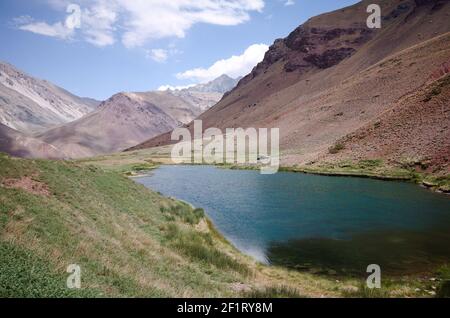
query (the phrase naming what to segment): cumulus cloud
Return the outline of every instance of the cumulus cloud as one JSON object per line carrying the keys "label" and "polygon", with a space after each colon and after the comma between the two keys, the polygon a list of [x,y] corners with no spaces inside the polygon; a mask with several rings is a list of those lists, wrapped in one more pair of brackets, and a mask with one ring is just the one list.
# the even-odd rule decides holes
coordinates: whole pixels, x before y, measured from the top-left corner
{"label": "cumulus cloud", "polygon": [[66,15],[65,20],[50,24],[42,21],[36,22],[29,16],[21,17],[14,19],[17,26],[20,30],[29,31],[37,34],[64,39],[70,39],[74,37],[77,29],[80,29],[85,41],[97,46],[105,46],[115,44],[114,30],[115,30],[114,24],[117,20],[117,15],[114,10],[116,6],[104,0],[98,0],[88,8],[82,9],[77,5],[68,3],[63,0],[51,0],[50,5],[56,8],[65,7]]}
{"label": "cumulus cloud", "polygon": [[[86,41],[95,45],[102,46],[114,44],[118,37],[127,48],[142,46],[149,40],[170,37],[182,38],[193,25],[200,23],[228,26],[237,25],[250,20],[250,12],[261,12],[264,7],[264,0],[146,0],[79,0],[78,2],[82,8],[81,13],[81,34]],[[19,25],[20,29],[44,35],[66,39],[74,36],[74,30],[67,27],[64,22],[50,23],[43,21]],[[66,0],[47,0],[48,5],[57,10],[63,10],[71,3]]]}
{"label": "cumulus cloud", "polygon": [[147,57],[148,57],[155,61],[155,62],[162,63],[166,62],[168,58],[168,51],[164,49],[153,49],[147,52]]}
{"label": "cumulus cloud", "polygon": [[96,1],[96,3],[90,7],[82,11],[81,26],[84,39],[91,44],[98,46],[106,46],[114,44],[116,42],[114,33],[116,29],[114,25],[118,19],[117,8],[113,2],[103,0],[101,1]]}
{"label": "cumulus cloud", "polygon": [[33,22],[23,25],[19,26],[19,29],[32,32],[38,34],[52,37],[56,37],[62,39],[66,39],[70,38],[73,34],[74,30],[68,28],[60,22],[55,23],[51,25],[45,22]]}
{"label": "cumulus cloud", "polygon": [[204,23],[228,26],[240,24],[249,20],[249,11],[261,11],[264,6],[264,0],[173,0],[169,1],[165,0],[136,1],[122,0],[116,0],[125,11],[127,16],[125,26],[127,31],[123,34],[122,41],[126,47],[142,46],[148,39],[156,39],[175,36],[173,37],[183,38],[188,30],[195,24],[200,23]]}
{"label": "cumulus cloud", "polygon": [[246,75],[252,70],[254,66],[263,60],[265,54],[269,48],[269,46],[264,44],[254,44],[249,47],[240,55],[231,57],[227,59],[223,59],[216,62],[208,68],[197,68],[185,71],[176,75],[177,79],[185,80],[187,79],[202,83],[210,81],[224,74],[234,78]]}

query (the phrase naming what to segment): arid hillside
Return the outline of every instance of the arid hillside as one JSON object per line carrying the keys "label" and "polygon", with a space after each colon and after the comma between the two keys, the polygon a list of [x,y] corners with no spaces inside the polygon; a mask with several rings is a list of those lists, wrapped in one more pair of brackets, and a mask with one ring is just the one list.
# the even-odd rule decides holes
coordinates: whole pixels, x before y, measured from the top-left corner
{"label": "arid hillside", "polygon": [[389,109],[371,122],[339,140],[336,144],[342,150],[329,152],[319,159],[329,162],[347,160],[359,160],[383,158],[394,165],[408,165],[417,169],[431,173],[442,171],[444,173],[449,171],[450,146],[450,81],[449,62],[440,69],[447,74],[437,79],[431,78],[431,83],[403,97]]}
{"label": "arid hillside", "polygon": [[204,111],[218,102],[226,91],[231,90],[236,84],[236,80],[224,75],[208,83],[197,85],[187,89],[128,93],[119,93],[102,103],[97,110],[77,120],[36,135],[39,140],[52,145],[56,149],[64,154],[64,158],[81,158],[104,154],[108,154],[120,151],[163,133],[170,131],[174,128],[189,123]]}
{"label": "arid hillside", "polygon": [[8,127],[0,123],[0,152],[8,153],[14,156],[25,158],[46,158],[53,159],[64,158],[65,154],[56,149],[55,147],[44,142]]}
{"label": "arid hillside", "polygon": [[63,89],[45,80],[35,78],[21,71],[9,64],[0,62],[0,123],[14,129],[24,133],[28,133],[41,132],[45,130],[77,119],[93,111],[101,102],[91,99],[78,97]]}
{"label": "arid hillside", "polygon": [[[450,2],[440,0],[390,0],[386,1],[364,1],[346,8],[312,18],[292,32],[287,38],[276,40],[267,53],[263,61],[214,107],[200,116],[205,130],[209,127],[227,128],[234,127],[279,127],[281,136],[282,164],[290,166],[312,164],[327,160],[379,157],[397,161],[413,157],[419,161],[425,160],[431,164],[430,169],[439,170],[449,166],[441,159],[448,156],[436,141],[448,138],[448,96],[443,88],[438,100],[446,116],[434,116],[432,122],[433,129],[417,127],[395,134],[395,130],[389,129],[379,136],[390,151],[377,152],[362,150],[355,154],[350,150],[341,152],[335,146],[343,139],[347,140],[345,149],[352,149],[353,140],[350,136],[380,120],[382,127],[397,120],[410,127],[419,123],[409,115],[418,104],[408,102],[408,98],[417,98],[445,73],[430,80],[442,66],[450,60]],[[379,3],[382,9],[382,29],[369,29],[366,24],[367,6],[372,3]],[[147,148],[171,143],[169,133],[143,143],[133,149]],[[434,105],[435,101],[431,99],[426,105]],[[412,139],[423,140],[414,145]],[[392,110],[399,107],[403,110],[398,112]]]}
{"label": "arid hillside", "polygon": [[168,114],[178,111],[175,107],[165,111],[159,107],[138,95],[130,93],[119,93],[102,103],[96,111],[85,116],[78,120],[50,130],[35,137],[47,143],[51,144],[70,158],[80,158],[120,151],[132,145],[140,142],[149,136],[154,136],[172,129],[182,123]]}

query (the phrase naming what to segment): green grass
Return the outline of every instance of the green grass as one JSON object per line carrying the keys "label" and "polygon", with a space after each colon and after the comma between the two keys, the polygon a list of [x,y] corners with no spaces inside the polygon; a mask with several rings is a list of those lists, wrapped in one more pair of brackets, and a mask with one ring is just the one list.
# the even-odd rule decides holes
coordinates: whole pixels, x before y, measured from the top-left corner
{"label": "green grass", "polygon": [[350,298],[389,298],[390,294],[386,288],[382,288],[378,289],[377,288],[371,289],[366,286],[367,285],[361,284],[356,291],[348,291],[344,292],[344,296]]}
{"label": "green grass", "polygon": [[[7,297],[240,297],[295,297],[348,296],[340,285],[355,285],[354,278],[339,277],[340,283],[335,282],[336,277],[326,277],[306,272],[262,265],[238,252],[214,227],[202,210],[151,191],[124,176],[123,172],[131,165],[150,163],[146,153],[138,153],[135,162],[132,154],[128,153],[124,156],[117,154],[111,159],[70,162],[16,159],[0,153],[0,186],[7,179],[20,179],[27,176],[46,187],[50,195],[34,194],[23,189],[0,187],[0,296]],[[400,281],[387,287],[390,296],[430,296],[414,292],[415,287],[423,289],[431,287],[413,278],[406,281]],[[69,264],[78,264],[82,270],[82,290],[70,290],[66,288],[66,269]],[[377,172],[384,168],[384,163],[376,160],[368,160],[356,163],[342,163],[338,169],[347,173],[356,169],[369,169]],[[445,295],[447,288],[445,284],[439,288],[439,295]],[[238,286],[244,286],[252,292],[244,293]],[[320,167],[329,171],[334,171],[329,167]]]}
{"label": "green grass", "polygon": [[244,297],[253,299],[258,298],[266,299],[269,298],[306,298],[305,296],[299,293],[299,291],[290,287],[282,286],[272,286],[274,287],[269,287],[262,289],[253,290],[244,294]]}
{"label": "green grass", "polygon": [[[48,263],[48,268],[38,270],[50,281],[37,280],[35,285],[23,285],[14,287],[8,277],[17,277],[33,271],[33,262],[18,258],[23,267],[15,266],[11,252],[1,250],[1,267],[9,270],[7,277],[2,274],[0,284],[4,296],[48,297],[53,295],[48,290],[55,289],[55,296],[73,296],[65,291],[66,268],[70,264],[81,265],[83,292],[94,290],[102,295],[114,297],[129,297],[232,296],[233,292],[227,285],[237,281],[247,281],[242,269],[234,258],[242,257],[237,252],[231,258],[220,252],[220,242],[211,246],[195,227],[204,216],[203,210],[195,209],[184,203],[162,197],[116,172],[69,162],[12,159],[0,154],[0,182],[8,178],[19,178],[32,174],[34,179],[48,186],[50,196],[35,195],[24,190],[0,187],[0,244],[11,245],[24,255],[31,255]],[[185,230],[192,242],[173,241],[168,243],[165,230],[168,216],[173,218],[172,222]],[[204,250],[193,243],[199,243],[197,237],[202,237],[201,245],[205,242]],[[16,276],[11,273],[16,268]]]}
{"label": "green grass", "polygon": [[67,277],[53,268],[47,261],[37,256],[33,252],[13,245],[5,242],[0,242],[0,297],[25,297],[29,298],[38,297],[45,297],[49,298],[62,297],[98,297],[102,296],[100,291],[93,289],[83,289],[79,290],[73,289],[69,289],[65,287]]}
{"label": "green grass", "polygon": [[442,266],[437,273],[438,279],[440,280],[439,285],[437,289],[437,292],[436,297],[443,298],[450,298],[450,265],[445,265],[447,266]]}
{"label": "green grass", "polygon": [[181,220],[186,223],[193,225],[198,224],[200,220],[204,218],[205,216],[204,210],[200,208],[194,208],[185,202],[173,201],[173,204],[166,206],[161,206],[160,211],[166,216],[166,220],[169,221]]}
{"label": "green grass", "polygon": [[[0,187],[0,297],[241,297],[241,291],[233,288],[236,284],[245,284],[253,289],[282,284],[300,286],[313,279],[310,275],[279,269],[270,269],[241,254],[220,235],[205,216],[204,211],[173,199],[163,197],[126,177],[119,171],[108,165],[104,167],[90,163],[16,159],[0,153],[0,186],[7,179],[20,179],[28,176],[48,189],[48,194],[34,194],[22,188]],[[82,271],[82,290],[70,290],[66,288],[67,268],[71,264],[79,265]],[[337,295],[331,282],[318,277],[313,285],[304,287],[309,294]],[[261,272],[269,271],[271,275]]]}
{"label": "green grass", "polygon": [[213,243],[213,238],[210,233],[204,233],[193,231],[190,229],[182,229],[175,224],[172,223],[168,225],[166,236],[168,243],[168,245],[194,260],[202,262],[207,266],[213,266],[218,269],[235,271],[247,276],[251,271],[247,266],[234,259],[230,256],[220,251]]}
{"label": "green grass", "polygon": [[373,160],[367,160],[355,161],[345,160],[343,161],[330,163],[326,162],[309,166],[291,167],[284,169],[287,171],[299,172],[335,176],[345,176],[364,177],[387,180],[396,180],[413,181],[417,177],[415,172],[411,169],[387,166],[382,160],[375,159]]}

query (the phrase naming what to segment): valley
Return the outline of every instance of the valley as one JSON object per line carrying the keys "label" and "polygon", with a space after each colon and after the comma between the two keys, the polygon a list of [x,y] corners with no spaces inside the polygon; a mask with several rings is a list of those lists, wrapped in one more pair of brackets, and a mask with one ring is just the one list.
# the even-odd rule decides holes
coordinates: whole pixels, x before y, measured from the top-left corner
{"label": "valley", "polygon": [[[18,159],[0,155],[1,186],[0,190],[1,210],[0,287],[2,296],[78,297],[304,297],[429,297],[434,290],[440,293],[440,284],[446,280],[448,270],[444,267],[417,276],[408,274],[398,277],[386,278],[387,287],[380,291],[367,289],[362,278],[315,272],[314,267],[301,271],[264,265],[240,253],[224,239],[205,216],[203,210],[195,209],[185,203],[165,197],[138,184],[112,169],[101,168],[94,164],[72,162]],[[74,263],[82,267],[82,290],[65,289],[66,267]],[[20,181],[30,176],[31,187]]]}
{"label": "valley", "polygon": [[[72,89],[109,91],[106,100],[78,96],[46,80],[40,79],[6,62],[0,62],[0,297],[47,298],[413,298],[450,297],[450,198],[450,2],[445,0],[362,0],[312,17],[321,4],[289,28],[268,32],[272,20],[281,18],[268,13],[275,6],[288,17],[299,3],[278,1],[268,4],[262,0],[249,3],[211,0],[207,11],[176,2],[130,12],[146,2],[87,5],[81,12],[84,25],[68,30],[72,16],[54,24],[34,21],[29,15],[12,17],[13,32],[29,32],[21,35],[53,37],[41,45],[65,51],[96,79],[85,78]],[[263,143],[259,137],[244,136],[243,147],[224,144],[227,129],[275,130],[273,143]],[[162,24],[172,36],[149,34],[162,30],[146,20],[148,12],[162,8],[166,11],[178,10]],[[382,7],[381,28],[370,28],[367,23],[368,5],[375,3]],[[382,267],[382,288],[369,288],[367,267],[372,264]],[[175,160],[173,132],[185,128],[187,148]],[[81,289],[67,286],[69,268],[81,268]],[[42,56],[23,51],[14,60],[39,64]],[[67,78],[72,65],[63,70],[55,57],[54,79]],[[265,163],[276,162],[277,173],[268,175],[258,173]],[[210,32],[235,27],[242,31],[212,38]],[[209,130],[219,132],[214,140],[202,137]],[[215,142],[220,145],[211,154],[203,149]],[[214,159],[231,153],[232,162]],[[133,68],[137,78],[122,76],[129,73],[127,67]],[[46,60],[48,67],[50,59],[61,52],[55,49]],[[256,163],[238,162],[249,155]],[[192,43],[187,41],[189,31],[196,35]],[[119,92],[116,83],[132,89]],[[134,14],[135,22],[120,24]],[[32,41],[32,52],[41,48]],[[216,10],[225,12],[212,19]],[[271,154],[261,150],[267,145]],[[251,25],[256,16],[259,24]]]}

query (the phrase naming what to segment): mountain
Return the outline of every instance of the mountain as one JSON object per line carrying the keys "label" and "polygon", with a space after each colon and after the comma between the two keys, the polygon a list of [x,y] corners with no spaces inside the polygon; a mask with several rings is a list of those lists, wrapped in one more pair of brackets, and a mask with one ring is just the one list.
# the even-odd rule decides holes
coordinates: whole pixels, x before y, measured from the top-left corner
{"label": "mountain", "polygon": [[163,109],[151,102],[159,98],[159,93],[152,94],[148,93],[119,93],[104,102],[93,112],[77,120],[35,136],[44,142],[51,144],[71,158],[79,158],[120,151],[147,138],[168,131],[181,124],[176,118],[182,119],[186,116],[184,104],[179,109],[175,103]]}
{"label": "mountain", "polygon": [[241,78],[234,79],[225,74],[224,74],[219,77],[205,84],[199,84],[193,87],[182,90],[183,91],[193,92],[214,93],[219,93],[224,94],[228,92],[234,88],[237,84]]}
{"label": "mountain", "polygon": [[47,81],[34,78],[17,69],[11,65],[4,63],[0,63],[0,123],[14,129],[25,133],[40,132],[45,130],[77,119],[87,114],[95,109],[100,102],[92,99],[78,97],[59,87]]}
{"label": "mountain", "polygon": [[233,88],[237,81],[223,75],[218,79],[209,83],[178,91],[174,90],[128,93],[118,93],[100,105],[97,110],[77,120],[36,135],[41,140],[54,146],[69,157],[74,158],[86,157],[120,151],[153,137],[169,131],[176,127],[189,123],[205,110],[219,101],[223,95],[222,91]]}
{"label": "mountain", "polygon": [[224,74],[216,79],[207,83],[203,84],[199,84],[191,87],[179,90],[166,90],[166,92],[179,97],[189,104],[194,108],[200,108],[201,112],[206,110],[213,106],[223,98],[224,94],[232,90],[238,83],[241,78],[234,79]]}
{"label": "mountain", "polygon": [[63,158],[66,156],[54,147],[42,141],[24,134],[2,124],[0,124],[0,152],[4,152],[18,157],[29,158],[47,158],[52,159]]}
{"label": "mountain", "polygon": [[[203,128],[216,127],[222,129],[236,127],[279,127],[283,165],[317,164],[339,160],[384,159],[396,163],[406,160],[426,161],[428,169],[448,170],[449,151],[448,136],[449,119],[448,82],[445,77],[449,70],[444,65],[450,61],[450,26],[449,22],[450,2],[440,0],[370,0],[312,18],[296,29],[286,38],[276,40],[267,53],[263,61],[217,104],[199,117],[203,122]],[[383,13],[381,29],[368,29],[366,24],[368,4],[379,3]],[[132,148],[137,149],[157,146],[170,143],[170,132]],[[422,121],[418,118],[419,112],[423,117]]]}

